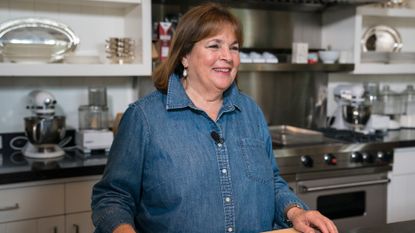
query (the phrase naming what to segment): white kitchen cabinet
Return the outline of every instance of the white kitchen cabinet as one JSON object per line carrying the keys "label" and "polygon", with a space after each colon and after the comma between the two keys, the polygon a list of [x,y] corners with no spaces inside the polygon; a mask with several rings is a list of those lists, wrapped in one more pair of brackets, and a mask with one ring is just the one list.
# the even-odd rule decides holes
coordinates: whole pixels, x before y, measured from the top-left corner
{"label": "white kitchen cabinet", "polygon": [[[53,217],[37,219],[37,233],[65,233],[65,220],[64,216],[56,216],[58,217]],[[27,232],[32,232],[30,231],[24,231]]]}
{"label": "white kitchen cabinet", "polygon": [[392,181],[388,184],[387,205],[387,222],[389,223],[403,221],[414,220],[415,218],[415,197],[414,192],[415,194],[415,147],[410,148],[401,148],[395,149],[394,154],[394,158],[393,169],[389,176]]}
{"label": "white kitchen cabinet", "polygon": [[[0,63],[0,76],[90,76],[147,76],[151,74],[151,37],[152,33],[151,24],[151,0],[81,0],[73,1],[51,0],[7,0],[0,2],[0,22],[4,22],[12,19],[30,17],[38,17],[51,19],[68,25],[80,39],[80,43],[76,50],[71,56],[72,60],[52,64]],[[109,64],[106,58],[105,49],[105,40],[111,37],[130,37],[136,41],[135,61],[131,64]]]}
{"label": "white kitchen cabinet", "polygon": [[66,218],[66,223],[65,227],[66,229],[65,233],[92,233],[95,229],[91,220],[91,211],[86,212],[74,214],[70,214],[66,215],[65,220]]}
{"label": "white kitchen cabinet", "polygon": [[0,224],[0,232],[3,233],[16,233],[29,232],[33,232],[33,229],[36,229],[36,220],[27,220],[25,221],[19,221],[15,222],[5,223]]}
{"label": "white kitchen cabinet", "polygon": [[18,220],[38,218],[52,216],[60,215],[64,214],[64,188],[63,184],[54,184],[52,185],[44,185],[13,188],[6,188],[4,189],[0,188],[0,223],[14,221]]}
{"label": "white kitchen cabinet", "polygon": [[99,176],[91,176],[71,179],[55,180],[5,185],[0,186],[0,233],[20,233],[24,232],[37,233],[93,233],[94,227],[91,218],[91,206],[90,208],[92,189],[93,185],[98,181]]}
{"label": "white kitchen cabinet", "polygon": [[20,233],[24,232],[31,233],[64,233],[65,228],[64,227],[65,220],[63,216],[53,217],[43,218],[31,220],[16,221],[5,223],[0,224],[0,233]]}
{"label": "white kitchen cabinet", "polygon": [[93,232],[94,228],[91,217],[91,203],[92,187],[98,180],[95,178],[86,181],[65,183],[65,203],[66,233],[89,233]]}
{"label": "white kitchen cabinet", "polygon": [[[371,6],[362,6],[355,8],[347,8],[323,12],[322,45],[324,48],[330,46],[336,50],[347,51],[351,56],[352,63],[355,63],[354,74],[410,74],[415,73],[415,45],[413,42],[415,39],[415,10],[402,8],[398,9],[388,9]],[[363,35],[368,28],[377,25],[386,25],[394,28],[400,33],[403,44],[402,50],[399,54],[393,53],[363,53],[361,40]]]}

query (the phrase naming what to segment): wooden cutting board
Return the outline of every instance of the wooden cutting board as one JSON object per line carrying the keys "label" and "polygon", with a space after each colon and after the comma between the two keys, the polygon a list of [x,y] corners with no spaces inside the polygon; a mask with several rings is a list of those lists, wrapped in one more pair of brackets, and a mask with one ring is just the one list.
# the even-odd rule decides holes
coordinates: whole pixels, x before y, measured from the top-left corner
{"label": "wooden cutting board", "polygon": [[263,232],[264,233],[301,233],[292,228],[287,228],[289,229],[284,229],[271,231]]}

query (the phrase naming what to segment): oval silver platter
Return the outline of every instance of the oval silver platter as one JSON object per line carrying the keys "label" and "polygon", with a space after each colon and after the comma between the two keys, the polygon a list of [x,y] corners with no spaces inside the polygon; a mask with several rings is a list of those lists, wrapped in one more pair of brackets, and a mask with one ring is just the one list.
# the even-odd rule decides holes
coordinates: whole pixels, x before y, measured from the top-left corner
{"label": "oval silver platter", "polygon": [[64,55],[75,50],[80,40],[70,28],[66,25],[49,19],[39,18],[23,18],[9,21],[0,24],[0,51],[5,62],[28,63],[45,63],[60,62],[64,57]]}
{"label": "oval silver platter", "polygon": [[364,52],[372,51],[377,52],[400,52],[403,46],[401,37],[398,31],[392,27],[384,25],[378,25],[368,28],[363,35],[361,40],[363,53]]}

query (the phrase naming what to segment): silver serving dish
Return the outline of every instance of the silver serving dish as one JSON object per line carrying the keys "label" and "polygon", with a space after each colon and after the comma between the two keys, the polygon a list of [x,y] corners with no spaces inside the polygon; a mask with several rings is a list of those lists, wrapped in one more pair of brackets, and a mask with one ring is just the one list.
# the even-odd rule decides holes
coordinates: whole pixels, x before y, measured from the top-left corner
{"label": "silver serving dish", "polygon": [[54,62],[58,62],[62,60],[65,54],[74,51],[79,43],[79,39],[71,29],[67,26],[49,19],[37,18],[24,18],[22,19],[16,19],[0,24],[0,52],[3,56],[4,61],[13,62],[45,63]]}
{"label": "silver serving dish", "polygon": [[373,51],[378,52],[400,52],[403,46],[401,37],[398,31],[392,27],[384,25],[379,25],[368,28],[363,35],[361,40],[363,52]]}

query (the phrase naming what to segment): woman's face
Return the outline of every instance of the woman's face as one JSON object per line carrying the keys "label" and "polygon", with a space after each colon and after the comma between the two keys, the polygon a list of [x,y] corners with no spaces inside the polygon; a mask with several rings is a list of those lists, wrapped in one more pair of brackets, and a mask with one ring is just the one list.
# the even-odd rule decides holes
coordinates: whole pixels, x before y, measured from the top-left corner
{"label": "woman's face", "polygon": [[196,43],[190,53],[183,58],[182,63],[188,70],[188,74],[189,84],[198,91],[217,91],[224,92],[233,82],[236,76],[238,67],[240,63],[239,50],[239,46],[234,31],[230,25],[225,25],[217,35],[206,38]]}

